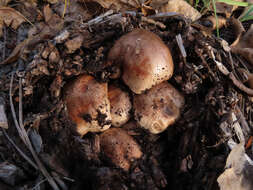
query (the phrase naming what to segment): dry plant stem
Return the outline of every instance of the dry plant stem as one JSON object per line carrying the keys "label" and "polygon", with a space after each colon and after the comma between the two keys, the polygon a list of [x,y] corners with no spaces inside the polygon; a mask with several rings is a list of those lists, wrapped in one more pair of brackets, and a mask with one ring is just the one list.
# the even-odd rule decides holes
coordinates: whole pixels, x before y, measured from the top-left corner
{"label": "dry plant stem", "polygon": [[19,122],[20,126],[24,126],[23,121],[23,110],[22,95],[22,80],[23,79],[19,78],[19,99],[20,97],[19,102]]}
{"label": "dry plant stem", "polygon": [[68,188],[64,182],[63,183],[63,179],[62,181],[60,177],[56,172],[53,172],[51,173],[54,178],[61,188],[63,190],[68,190]]}
{"label": "dry plant stem", "polygon": [[8,141],[9,141],[20,154],[29,164],[37,170],[38,170],[38,168],[36,164],[23,152],[22,151],[9,136],[6,132],[6,130],[4,129],[2,129],[3,132]]}
{"label": "dry plant stem", "polygon": [[183,40],[182,39],[181,34],[179,34],[176,36],[176,40],[179,48],[182,56],[183,58],[184,63],[186,64],[186,58],[187,56],[185,48],[183,44]]}
{"label": "dry plant stem", "polygon": [[47,181],[47,179],[43,179],[43,180],[37,183],[31,190],[36,190],[40,185],[46,181]]}
{"label": "dry plant stem", "polygon": [[184,16],[180,14],[175,12],[167,12],[165,13],[160,13],[147,17],[149,18],[156,19],[163,18],[167,18],[175,16]]}
{"label": "dry plant stem", "polygon": [[208,71],[216,82],[217,82],[218,79],[215,77],[215,75],[206,61],[202,54],[201,50],[200,50],[197,48],[195,48],[195,51],[201,59],[202,63],[207,67]]}
{"label": "dry plant stem", "polygon": [[247,138],[250,136],[250,129],[246,120],[240,108],[238,108],[240,107],[236,105],[236,110],[240,118],[240,122],[242,126],[243,130],[244,128],[244,133],[247,133],[245,134]]}
{"label": "dry plant stem", "polygon": [[105,17],[106,17],[113,14],[113,10],[110,10],[101,15],[96,17],[96,18],[93,19],[84,24],[84,26],[90,26],[94,24],[97,24],[103,21]]}
{"label": "dry plant stem", "polygon": [[253,96],[253,90],[245,86],[243,83],[236,79],[235,75],[232,73],[231,74],[230,72],[229,77],[232,81],[235,86],[244,92],[251,96]]}
{"label": "dry plant stem", "polygon": [[251,96],[253,96],[253,90],[245,86],[243,83],[236,79],[235,75],[231,72],[229,72],[227,68],[221,63],[215,60],[215,57],[213,52],[211,49],[211,53],[213,60],[216,64],[220,72],[221,72],[225,75],[229,77],[232,81],[234,85],[242,91]]}
{"label": "dry plant stem", "polygon": [[12,98],[12,91],[13,83],[14,73],[12,73],[10,87],[9,94],[9,98],[11,109],[12,114],[14,122],[20,137],[25,144],[27,145],[27,144],[21,130],[16,117],[14,106]]}
{"label": "dry plant stem", "polygon": [[236,116],[234,112],[232,112],[231,117],[232,115],[233,125],[233,129],[234,129],[237,136],[240,142],[241,144],[241,142],[245,144],[245,138],[243,132]]}
{"label": "dry plant stem", "polygon": [[[34,159],[38,166],[38,167],[42,173],[47,179],[49,183],[54,190],[60,190],[54,180],[47,171],[46,169],[39,159],[34,149],[33,148],[29,138],[27,134],[25,128],[24,130],[23,122],[22,122],[19,124],[17,120],[15,111],[12,98],[12,89],[13,83],[14,73],[12,73],[11,80],[9,95],[10,97],[10,104],[15,125],[18,131],[21,138],[26,145],[30,151]],[[22,103],[22,90],[18,92],[21,93],[21,97],[19,97],[19,104]],[[19,88],[22,88],[22,83],[19,82],[20,85]],[[21,115],[22,113],[22,111],[18,111],[20,112]],[[22,106],[18,106],[21,107],[22,109]],[[21,79],[22,78],[18,79],[21,80]]]}
{"label": "dry plant stem", "polygon": [[158,21],[153,20],[153,19],[142,16],[141,19],[142,21],[150,24],[155,24],[153,25],[157,26],[162,29],[165,29],[166,27],[164,24]]}

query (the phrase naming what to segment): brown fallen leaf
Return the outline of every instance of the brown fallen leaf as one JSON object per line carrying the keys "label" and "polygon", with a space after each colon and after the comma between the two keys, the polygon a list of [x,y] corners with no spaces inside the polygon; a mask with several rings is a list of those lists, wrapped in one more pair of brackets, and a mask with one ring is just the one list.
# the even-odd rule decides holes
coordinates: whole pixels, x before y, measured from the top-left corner
{"label": "brown fallen leaf", "polygon": [[70,40],[66,41],[65,45],[67,49],[67,53],[71,54],[72,53],[73,53],[78,49],[80,48],[83,42],[84,38],[82,35],[79,35]]}
{"label": "brown fallen leaf", "polygon": [[5,6],[12,0],[1,0],[0,2],[0,6]]}
{"label": "brown fallen leaf", "polygon": [[251,177],[253,173],[253,167],[246,159],[245,154],[244,143],[240,143],[234,147],[227,158],[226,165],[226,170],[218,177],[217,181],[219,184],[221,190],[252,190],[253,186],[252,182]]}
{"label": "brown fallen leaf", "polygon": [[51,18],[52,18],[53,14],[53,12],[49,6],[49,4],[47,5],[43,8],[43,12],[44,18],[46,23],[48,23]]}
{"label": "brown fallen leaf", "polygon": [[[230,5],[226,3],[218,2],[216,2],[216,12],[218,13],[225,14],[227,18],[229,18],[233,12],[235,10],[239,7],[235,5]],[[243,2],[243,0],[235,0],[233,1]],[[213,6],[211,6],[211,9],[213,9]]]}
{"label": "brown fallen leaf", "polygon": [[118,11],[121,10],[121,11],[128,10],[134,10],[141,7],[141,1],[135,0],[80,0],[83,2],[90,2],[94,1],[98,3],[103,7],[107,9],[113,9]]}
{"label": "brown fallen leaf", "polygon": [[193,21],[194,21],[198,20],[201,16],[201,15],[198,11],[185,1],[183,0],[169,0],[167,4],[165,4],[159,8],[158,9],[159,12],[176,12],[181,14],[188,18],[189,18]]}
{"label": "brown fallen leaf", "polygon": [[20,54],[22,58],[22,53],[29,49],[35,48],[34,47],[35,45],[39,43],[52,38],[56,36],[56,34],[60,32],[62,30],[64,22],[58,15],[54,14],[53,14],[46,24],[44,22],[43,24],[39,23],[38,24],[42,26],[44,26],[39,28],[39,30],[40,31],[36,31],[38,28],[39,27],[35,26],[31,29],[33,34],[30,33],[29,37],[25,40],[19,44],[17,45],[8,58],[7,57],[4,61],[0,62],[0,65],[8,64],[13,62],[17,60],[20,56]]}
{"label": "brown fallen leaf", "polygon": [[243,57],[249,62],[252,64],[253,64],[253,24],[252,24],[249,30],[242,36],[238,39],[238,43],[234,43],[231,45],[231,49],[233,53],[235,53],[239,54]]}
{"label": "brown fallen leaf", "polygon": [[14,9],[9,7],[0,7],[0,38],[2,35],[2,29],[4,24],[11,27],[15,30],[19,27],[19,25],[26,21],[27,21],[25,17],[20,13]]}
{"label": "brown fallen leaf", "polygon": [[241,22],[237,19],[233,17],[231,17],[230,20],[231,25],[235,34],[235,38],[236,37],[234,41],[231,45],[231,47],[236,46],[239,42],[243,33],[245,32],[245,30]]}
{"label": "brown fallen leaf", "polygon": [[65,5],[65,1],[63,0],[59,1],[58,3],[53,5],[52,8],[57,14],[63,16],[63,12],[64,14],[64,21],[67,22],[71,22],[71,23],[75,22],[79,25],[81,24],[79,23],[85,22],[91,19],[92,19],[92,15],[97,13],[100,12],[101,6],[97,3],[93,1],[89,2],[84,1],[83,5],[81,2],[84,0],[80,0],[80,2],[77,0],[67,0],[68,3]]}
{"label": "brown fallen leaf", "polygon": [[227,25],[227,19],[221,16],[218,16],[218,26],[217,24],[215,16],[212,15],[206,18],[202,18],[193,23],[192,22],[192,26],[198,29],[206,36],[211,36],[214,30],[216,30],[217,26],[219,28],[221,28]]}
{"label": "brown fallen leaf", "polygon": [[58,3],[58,0],[45,0],[43,1],[47,2],[51,4],[54,4]]}

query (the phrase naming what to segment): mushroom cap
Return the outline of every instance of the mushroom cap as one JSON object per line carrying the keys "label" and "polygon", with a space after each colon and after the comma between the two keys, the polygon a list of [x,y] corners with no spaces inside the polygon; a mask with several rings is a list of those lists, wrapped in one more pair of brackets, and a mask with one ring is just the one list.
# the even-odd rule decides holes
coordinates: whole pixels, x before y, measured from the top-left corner
{"label": "mushroom cap", "polygon": [[96,81],[94,77],[85,74],[80,76],[69,84],[67,86],[65,97],[66,104],[69,117],[77,126],[76,131],[82,136],[89,132],[98,132],[103,131],[109,128],[111,124],[110,103],[108,97],[108,90],[107,83],[100,83]]}
{"label": "mushroom cap", "polygon": [[108,55],[108,64],[117,65],[122,67],[123,71],[122,78],[125,83],[134,93],[139,94],[155,85],[167,80],[172,76],[174,68],[173,62],[170,51],[168,48],[160,38],[160,37],[153,33],[142,29],[137,29],[127,34],[122,36],[115,44],[110,51]]}
{"label": "mushroom cap", "polygon": [[128,93],[123,91],[119,88],[113,85],[109,85],[108,93],[109,101],[110,101],[111,111],[112,125],[116,127],[119,127],[124,124],[129,120],[130,116],[130,111],[132,107],[129,95]]}
{"label": "mushroom cap", "polygon": [[128,135],[126,131],[120,128],[111,128],[103,132],[100,136],[100,141],[101,149],[104,153],[106,157],[110,159],[112,163],[121,168],[127,171],[130,167],[133,160],[138,159],[142,157],[142,152],[139,145],[137,143],[130,135]]}
{"label": "mushroom cap", "polygon": [[149,90],[145,93],[138,95],[134,95],[133,105],[134,109],[135,118],[139,125],[144,128],[150,131],[151,133],[156,134],[163,132],[166,128],[174,123],[180,114],[180,109],[184,104],[184,97],[170,84],[166,82],[157,85]]}

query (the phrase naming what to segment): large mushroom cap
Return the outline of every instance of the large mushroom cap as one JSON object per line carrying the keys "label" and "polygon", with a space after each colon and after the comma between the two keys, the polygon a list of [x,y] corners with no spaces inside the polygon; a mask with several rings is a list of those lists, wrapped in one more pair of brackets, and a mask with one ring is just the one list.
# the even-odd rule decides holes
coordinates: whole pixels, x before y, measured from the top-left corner
{"label": "large mushroom cap", "polygon": [[65,96],[66,103],[68,114],[71,120],[76,123],[77,126],[76,130],[79,134],[83,136],[88,132],[98,132],[103,131],[109,128],[111,124],[110,105],[108,98],[108,90],[107,83],[100,83],[95,80],[92,76],[88,75],[81,75],[75,80],[69,84],[68,84]]}
{"label": "large mushroom cap", "polygon": [[122,77],[124,81],[134,93],[139,94],[155,85],[167,80],[172,76],[174,67],[173,62],[170,51],[160,38],[155,34],[151,32],[141,29],[135,29],[135,30],[121,37],[115,44],[110,51],[108,57],[108,64],[119,65],[123,68],[123,73]]}
{"label": "large mushroom cap", "polygon": [[121,168],[127,171],[130,167],[133,160],[141,158],[142,154],[142,153],[139,146],[133,138],[129,135],[128,135],[126,131],[120,128],[111,128],[101,134],[100,136],[100,140],[101,148],[104,153],[106,157],[110,159],[112,163]]}
{"label": "large mushroom cap", "polygon": [[138,95],[134,95],[134,101],[133,105],[134,109],[135,117],[140,126],[150,131],[151,133],[156,134],[163,132],[166,128],[174,123],[180,114],[180,109],[184,104],[184,98],[173,86],[166,82],[157,85],[149,90],[145,93]]}
{"label": "large mushroom cap", "polygon": [[128,93],[123,91],[119,88],[113,85],[110,85],[108,91],[108,95],[110,103],[111,109],[112,126],[119,127],[124,124],[129,120],[130,116],[130,111],[132,107],[129,95]]}

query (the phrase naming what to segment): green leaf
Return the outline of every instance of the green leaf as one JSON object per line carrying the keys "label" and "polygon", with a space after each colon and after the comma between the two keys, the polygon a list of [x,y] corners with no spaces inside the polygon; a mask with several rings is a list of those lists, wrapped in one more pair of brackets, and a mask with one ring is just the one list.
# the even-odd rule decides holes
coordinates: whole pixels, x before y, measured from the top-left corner
{"label": "green leaf", "polygon": [[253,20],[253,15],[249,15],[251,16],[241,18],[240,21],[242,22],[250,20]]}
{"label": "green leaf", "polygon": [[245,21],[252,20],[253,14],[253,5],[252,5],[248,7],[248,10],[244,13],[242,13],[244,14],[240,16],[240,20],[241,22]]}
{"label": "green leaf", "polygon": [[246,2],[240,2],[233,0],[216,0],[216,2],[220,2],[225,3],[229,5],[233,5],[238,6],[246,7],[250,5],[250,3]]}

